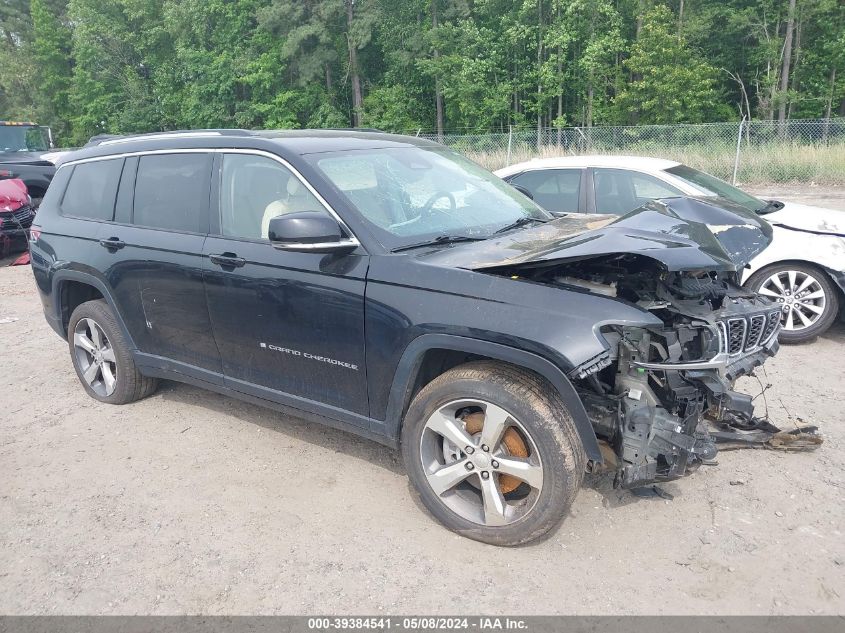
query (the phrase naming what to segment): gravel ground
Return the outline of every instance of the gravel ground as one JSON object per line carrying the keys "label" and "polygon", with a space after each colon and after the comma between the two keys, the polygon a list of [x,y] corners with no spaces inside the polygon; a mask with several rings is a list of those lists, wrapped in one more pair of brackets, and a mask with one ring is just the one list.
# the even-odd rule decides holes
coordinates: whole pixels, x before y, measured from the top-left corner
{"label": "gravel ground", "polygon": [[[755,449],[720,453],[717,466],[703,467],[689,478],[663,486],[675,500],[641,499],[614,489],[608,476],[589,476],[564,524],[545,541],[517,549],[494,548],[458,537],[440,527],[413,498],[397,453],[364,440],[184,385],[167,382],[149,399],[122,408],[101,404],[85,396],[70,365],[67,348],[45,323],[28,267],[0,267],[0,614],[304,614],[308,613],[731,614],[845,614],[845,423],[841,405],[845,389],[845,326],[841,323],[813,344],[787,347],[765,367],[771,418],[785,428],[798,419],[821,426],[826,442],[817,452],[789,454]],[[741,386],[757,394],[758,382],[747,380]]]}

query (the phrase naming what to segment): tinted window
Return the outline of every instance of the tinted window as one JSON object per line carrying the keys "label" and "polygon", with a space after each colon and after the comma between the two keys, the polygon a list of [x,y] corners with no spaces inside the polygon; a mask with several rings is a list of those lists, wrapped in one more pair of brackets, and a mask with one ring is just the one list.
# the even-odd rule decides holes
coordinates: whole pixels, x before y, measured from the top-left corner
{"label": "tinted window", "polygon": [[84,163],[74,166],[69,182],[62,201],[61,208],[64,215],[103,220],[112,220],[118,183],[124,160],[122,158]]}
{"label": "tinted window", "polygon": [[223,157],[222,178],[220,194],[221,233],[225,236],[260,239],[267,239],[270,218],[294,212],[317,211],[328,213],[316,198],[291,171],[278,162],[267,157],[244,154],[228,154]]}
{"label": "tinted window", "polygon": [[509,181],[528,189],[537,203],[548,211],[557,212],[579,212],[581,169],[551,169],[549,170],[536,170],[525,172],[514,177]]}
{"label": "tinted window", "polygon": [[600,213],[616,214],[621,215],[629,212],[656,198],[671,197],[683,195],[681,191],[658,179],[648,175],[632,171],[616,169],[595,169],[594,175],[596,211]]}
{"label": "tinted window", "polygon": [[142,156],[139,162],[135,187],[133,224],[176,231],[205,232],[204,211],[208,206],[211,156],[207,154],[182,153],[160,155]]}

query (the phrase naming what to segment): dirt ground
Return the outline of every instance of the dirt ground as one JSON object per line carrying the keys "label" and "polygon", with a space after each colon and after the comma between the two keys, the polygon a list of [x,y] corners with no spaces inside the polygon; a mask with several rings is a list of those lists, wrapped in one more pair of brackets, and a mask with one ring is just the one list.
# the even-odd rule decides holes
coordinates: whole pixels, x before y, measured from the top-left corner
{"label": "dirt ground", "polygon": [[[122,407],[103,405],[85,396],[71,367],[67,347],[45,324],[29,267],[0,268],[0,614],[304,614],[308,613],[393,614],[845,614],[845,423],[845,324],[810,345],[784,347],[760,379],[773,385],[766,396],[772,420],[788,429],[795,419],[820,425],[827,441],[816,453],[790,454],[759,450],[721,452],[716,466],[703,467],[689,478],[663,486],[675,500],[643,499],[613,489],[609,477],[589,477],[564,524],[545,541],[517,549],[494,548],[456,536],[439,526],[414,500],[397,453],[367,441],[178,383],[164,383],[150,399]],[[759,393],[757,381],[746,380],[740,386]]]}
{"label": "dirt ground", "polygon": [[765,199],[774,199],[798,202],[804,204],[840,210],[845,211],[845,187],[831,187],[811,185],[757,185],[742,188],[752,194]]}

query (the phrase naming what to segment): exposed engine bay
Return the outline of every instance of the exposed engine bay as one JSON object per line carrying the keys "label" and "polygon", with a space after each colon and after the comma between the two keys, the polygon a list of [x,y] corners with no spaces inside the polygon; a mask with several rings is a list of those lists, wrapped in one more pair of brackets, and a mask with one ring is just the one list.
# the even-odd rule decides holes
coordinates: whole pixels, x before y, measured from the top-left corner
{"label": "exposed engine bay", "polygon": [[735,271],[697,271],[669,272],[655,260],[634,253],[514,270],[512,276],[573,290],[579,289],[637,305],[660,318],[664,326],[651,328],[601,325],[601,335],[608,345],[606,353],[570,373],[599,439],[604,441],[605,467],[615,470],[617,487],[632,488],[680,477],[717,457],[717,441],[754,444],[769,440],[781,430],[755,417],[752,396],[733,390],[736,379],[750,373],[778,350],[777,334],[780,328],[780,306],[763,296],[739,287]]}
{"label": "exposed engine bay", "polygon": [[[718,448],[763,447],[802,450],[815,448],[822,440],[811,426],[783,432],[765,418],[755,417],[753,396],[735,390],[736,379],[750,374],[777,352],[782,306],[739,285],[743,267],[772,243],[772,227],[756,215],[729,202],[686,198],[674,198],[650,202],[622,217],[568,214],[533,229],[440,252],[428,260],[567,291],[566,299],[546,309],[561,314],[562,329],[578,333],[555,342],[572,362],[568,375],[581,400],[597,437],[604,467],[615,472],[617,486],[642,490],[649,483],[675,479],[714,459]],[[576,294],[586,295],[581,303]]]}

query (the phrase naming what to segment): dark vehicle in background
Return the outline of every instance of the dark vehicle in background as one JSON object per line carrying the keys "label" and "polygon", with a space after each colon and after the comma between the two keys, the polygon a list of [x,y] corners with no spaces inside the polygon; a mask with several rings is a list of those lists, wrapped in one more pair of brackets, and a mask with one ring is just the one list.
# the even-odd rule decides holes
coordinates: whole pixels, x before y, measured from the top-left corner
{"label": "dark vehicle in background", "polygon": [[32,224],[35,214],[25,183],[18,179],[0,179],[0,258],[4,258],[12,252],[26,250],[29,234],[28,230]]}
{"label": "dark vehicle in background", "polygon": [[47,321],[68,344],[72,364],[86,392],[98,401],[122,405],[152,394],[159,378],[182,381],[361,435],[402,451],[407,472],[426,507],[447,527],[471,538],[503,546],[525,543],[549,531],[564,518],[587,470],[610,469],[619,486],[630,488],[683,477],[717,454],[709,424],[718,424],[722,433],[754,422],[752,397],[734,391],[733,382],[776,352],[780,312],[775,302],[739,287],[738,270],[772,239],[770,225],[745,209],[681,197],[669,204],[651,203],[621,218],[569,215],[557,219],[493,175],[441,145],[415,138],[363,132],[210,130],[106,139],[71,155],[59,168],[31,232],[32,267]]}
{"label": "dark vehicle in background", "polygon": [[0,121],[0,178],[19,178],[25,183],[33,202],[33,206],[37,208],[49,185],[55,172],[54,162],[43,157],[53,148],[52,134],[49,127],[27,122]]}

